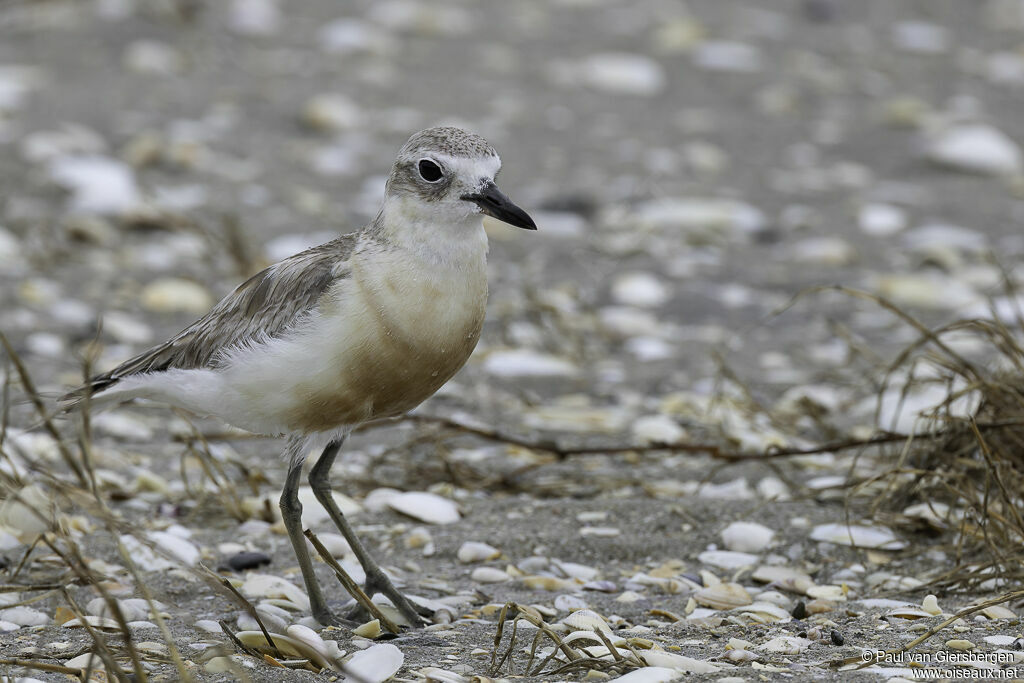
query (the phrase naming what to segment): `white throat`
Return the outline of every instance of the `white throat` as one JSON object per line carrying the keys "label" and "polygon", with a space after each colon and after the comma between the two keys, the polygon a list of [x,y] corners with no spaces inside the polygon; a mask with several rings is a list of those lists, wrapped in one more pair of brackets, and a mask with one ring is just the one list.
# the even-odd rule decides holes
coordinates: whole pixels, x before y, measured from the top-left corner
{"label": "white throat", "polygon": [[442,201],[430,203],[408,196],[390,196],[385,199],[379,226],[388,241],[433,262],[455,266],[475,265],[486,257],[488,243],[482,220],[483,216],[472,204],[459,200],[458,204]]}

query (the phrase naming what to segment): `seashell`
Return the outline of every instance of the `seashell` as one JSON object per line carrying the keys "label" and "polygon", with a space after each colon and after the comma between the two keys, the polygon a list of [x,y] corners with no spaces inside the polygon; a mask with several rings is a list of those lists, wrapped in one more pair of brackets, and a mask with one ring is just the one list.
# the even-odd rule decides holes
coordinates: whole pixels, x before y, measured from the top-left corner
{"label": "seashell", "polygon": [[714,586],[707,587],[697,591],[693,596],[697,603],[714,609],[727,610],[751,604],[752,600],[749,594],[741,585],[734,583],[721,583]]}
{"label": "seashell", "polygon": [[748,553],[756,553],[764,550],[771,545],[775,534],[773,530],[763,525],[753,522],[733,522],[721,531],[721,536],[727,550]]}
{"label": "seashell", "polygon": [[999,619],[1016,619],[1017,615],[1011,610],[1003,605],[994,605],[981,611],[982,614],[990,619],[996,620]]}
{"label": "seashell", "polygon": [[72,628],[83,627],[86,623],[93,628],[105,630],[120,630],[120,625],[116,620],[109,618],[90,615],[87,615],[82,618],[77,618],[66,621],[61,625],[65,628]]}
{"label": "seashell", "polygon": [[773,584],[784,590],[805,595],[807,590],[815,585],[814,581],[808,574],[788,567],[761,565],[752,573],[751,578],[756,581]]}
{"label": "seashell", "polygon": [[396,674],[401,668],[404,662],[404,655],[398,647],[389,643],[375,645],[365,650],[355,653],[344,665],[343,670],[350,675],[345,679],[356,681],[360,683],[382,683]]}
{"label": "seashell", "polygon": [[749,553],[726,550],[703,551],[698,557],[699,561],[705,564],[713,566],[720,569],[733,570],[756,565],[761,559],[757,556]]}
{"label": "seashell", "polygon": [[659,666],[648,666],[639,668],[611,680],[623,683],[665,683],[679,679],[682,675],[681,671],[676,669]]}
{"label": "seashell", "polygon": [[352,632],[355,635],[372,640],[378,638],[383,632],[379,619],[375,619],[365,623],[354,629]]}
{"label": "seashell", "polygon": [[933,617],[933,614],[915,606],[898,607],[886,613],[886,617],[900,618],[904,619],[913,620]]}
{"label": "seashell", "polygon": [[805,605],[805,610],[808,615],[824,613],[834,610],[835,606],[831,601],[820,599],[816,599],[807,602]]}
{"label": "seashell", "polygon": [[105,670],[105,666],[101,658],[98,654],[91,652],[87,652],[64,662],[64,666],[84,670],[91,667],[92,671],[96,672]]}
{"label": "seashell", "polygon": [[734,663],[740,664],[758,659],[759,655],[752,651],[744,649],[728,650],[723,656],[723,658]]}
{"label": "seashell", "polygon": [[304,612],[310,609],[309,599],[301,589],[281,577],[270,575],[254,573],[249,573],[239,588],[240,592],[248,598],[283,598],[301,607]]}
{"label": "seashell", "polygon": [[774,604],[759,601],[750,605],[737,608],[733,611],[738,611],[743,617],[749,617],[753,620],[759,623],[785,623],[792,620],[792,616],[784,609]]}
{"label": "seashell", "polygon": [[526,588],[549,591],[563,591],[575,589],[578,585],[575,581],[548,576],[526,576],[521,579],[522,583]]}
{"label": "seashell", "polygon": [[945,642],[945,646],[951,649],[965,651],[975,649],[976,645],[970,641],[962,639],[952,639]]}
{"label": "seashell", "polygon": [[827,542],[854,547],[887,550],[899,550],[905,547],[905,543],[899,540],[891,530],[885,528],[829,523],[814,527],[810,535],[811,540]]}
{"label": "seashell", "polygon": [[471,574],[471,579],[481,583],[499,583],[509,581],[512,577],[506,572],[500,569],[491,567],[477,567]]}
{"label": "seashell", "polygon": [[809,597],[817,599],[824,599],[841,602],[846,600],[846,594],[844,590],[841,586],[829,585],[822,585],[820,586],[813,586],[807,589],[806,593]]}
{"label": "seashell", "polygon": [[429,683],[437,682],[438,683],[470,683],[470,678],[457,673],[431,666],[420,669],[415,672],[423,677]]}
{"label": "seashell", "polygon": [[601,615],[589,609],[582,609],[571,613],[560,622],[574,631],[602,631],[610,633],[612,629]]}
{"label": "seashell", "polygon": [[709,662],[667,652],[657,649],[643,651],[640,656],[648,666],[663,667],[689,673],[711,673],[719,671],[719,667]]}
{"label": "seashell", "polygon": [[327,645],[321,636],[315,631],[309,627],[298,624],[294,624],[287,627],[286,634],[294,639],[305,643],[319,653],[325,660],[330,661],[330,651]]}
{"label": "seashell", "polygon": [[790,636],[781,636],[772,639],[761,645],[758,649],[767,652],[788,655],[796,655],[801,653],[805,650],[813,643],[810,639]]}
{"label": "seashell", "polygon": [[10,622],[22,626],[39,626],[49,624],[51,620],[49,616],[42,612],[26,606],[18,606],[0,610],[0,620]]}
{"label": "seashell", "polygon": [[611,581],[605,580],[599,580],[597,581],[588,581],[581,586],[582,589],[587,590],[609,593],[616,592],[618,588],[617,584]]}
{"label": "seashell", "polygon": [[466,564],[491,560],[498,558],[501,554],[500,550],[488,544],[480,542],[464,542],[457,552],[457,558],[461,563]]}
{"label": "seashell", "polygon": [[942,611],[938,604],[937,599],[935,595],[929,594],[924,599],[921,606],[922,610],[933,616],[941,614]]}
{"label": "seashell", "polygon": [[574,611],[588,608],[589,606],[585,600],[575,595],[560,595],[555,598],[554,605],[555,609],[561,611]]}
{"label": "seashell", "polygon": [[432,493],[422,492],[406,492],[391,496],[387,501],[387,505],[395,511],[426,523],[442,525],[454,523],[461,518],[456,504],[452,501]]}

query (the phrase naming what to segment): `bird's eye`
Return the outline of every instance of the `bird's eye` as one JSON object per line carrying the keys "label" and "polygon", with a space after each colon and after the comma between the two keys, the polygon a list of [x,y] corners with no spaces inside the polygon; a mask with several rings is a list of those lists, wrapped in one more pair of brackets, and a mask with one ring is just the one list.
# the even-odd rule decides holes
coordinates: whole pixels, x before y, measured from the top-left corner
{"label": "bird's eye", "polygon": [[438,164],[428,159],[419,160],[418,167],[419,173],[423,179],[429,182],[437,182],[443,177],[443,173]]}

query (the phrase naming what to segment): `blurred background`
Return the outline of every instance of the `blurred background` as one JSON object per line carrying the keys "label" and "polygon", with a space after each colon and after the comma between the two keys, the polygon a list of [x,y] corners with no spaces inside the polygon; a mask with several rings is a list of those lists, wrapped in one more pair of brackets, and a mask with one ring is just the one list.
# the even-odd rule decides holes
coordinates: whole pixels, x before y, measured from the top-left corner
{"label": "blurred background", "polygon": [[[689,388],[713,375],[708,350],[728,350],[754,381],[798,383],[813,369],[832,371],[849,360],[830,324],[856,311],[852,302],[817,301],[766,327],[765,316],[809,284],[838,283],[874,290],[933,314],[985,312],[984,295],[999,284],[999,270],[983,260],[993,250],[1011,270],[1024,247],[1021,167],[1024,7],[1018,0],[692,2],[571,0],[548,2],[304,2],[296,6],[270,0],[21,0],[0,6],[0,136],[2,300],[0,323],[43,368],[74,371],[76,345],[92,336],[97,315],[104,314],[105,366],[179,329],[257,268],[366,223],[376,213],[394,152],[415,129],[455,122],[487,137],[503,156],[502,188],[539,219],[537,236],[492,226],[492,316],[474,365],[486,362],[489,350],[511,348],[537,352],[506,360],[553,366],[506,370],[586,378],[579,386],[658,393]],[[857,330],[873,341],[893,341],[883,322],[867,320]]]}

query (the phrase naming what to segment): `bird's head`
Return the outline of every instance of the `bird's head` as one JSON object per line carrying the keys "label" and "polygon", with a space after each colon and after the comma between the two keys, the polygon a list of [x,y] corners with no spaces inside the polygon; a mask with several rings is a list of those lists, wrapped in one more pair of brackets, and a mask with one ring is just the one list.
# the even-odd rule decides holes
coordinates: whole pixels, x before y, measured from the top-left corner
{"label": "bird's head", "polygon": [[478,223],[482,215],[487,215],[513,226],[536,231],[535,222],[496,187],[495,178],[501,167],[500,157],[488,142],[479,136],[455,127],[435,127],[418,132],[411,136],[399,153],[387,182],[385,212],[399,215],[407,223],[455,226]]}

